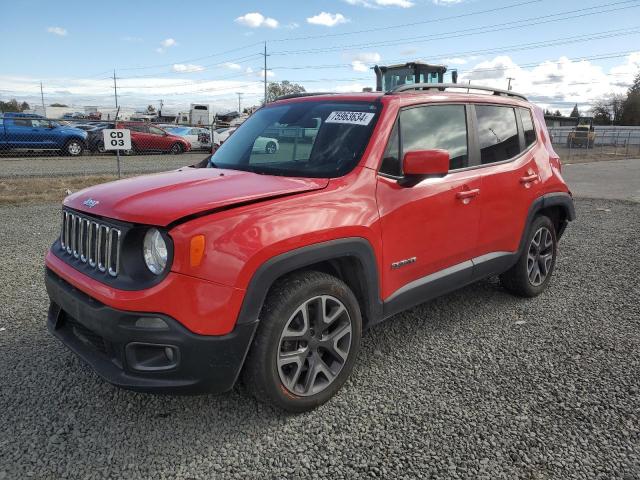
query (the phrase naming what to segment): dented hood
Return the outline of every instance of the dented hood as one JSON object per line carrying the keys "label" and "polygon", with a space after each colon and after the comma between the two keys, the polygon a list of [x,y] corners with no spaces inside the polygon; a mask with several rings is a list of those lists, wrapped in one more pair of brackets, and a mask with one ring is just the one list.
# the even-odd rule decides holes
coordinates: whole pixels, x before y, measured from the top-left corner
{"label": "dented hood", "polygon": [[283,177],[263,175],[243,171],[208,168],[183,168],[174,171],[121,180],[93,186],[70,195],[64,201],[65,206],[94,215],[136,223],[165,226],[186,216],[197,215],[240,204],[244,204],[276,197],[318,190],[326,187],[329,179]]}

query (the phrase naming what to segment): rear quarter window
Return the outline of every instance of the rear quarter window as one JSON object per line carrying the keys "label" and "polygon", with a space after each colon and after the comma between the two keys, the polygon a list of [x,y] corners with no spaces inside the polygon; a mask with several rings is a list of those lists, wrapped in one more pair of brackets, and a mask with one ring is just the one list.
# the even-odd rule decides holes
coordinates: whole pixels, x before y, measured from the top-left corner
{"label": "rear quarter window", "polygon": [[523,129],[525,144],[525,149],[536,142],[536,133],[533,120],[532,115],[530,110],[525,108],[519,108]]}

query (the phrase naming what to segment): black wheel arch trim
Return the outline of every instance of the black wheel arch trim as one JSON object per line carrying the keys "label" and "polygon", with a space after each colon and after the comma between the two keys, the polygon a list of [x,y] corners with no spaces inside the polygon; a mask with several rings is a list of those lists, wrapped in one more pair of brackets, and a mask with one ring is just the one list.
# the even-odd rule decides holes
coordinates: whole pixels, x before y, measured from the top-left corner
{"label": "black wheel arch trim", "polygon": [[[575,211],[575,206],[571,194],[564,192],[553,192],[541,196],[535,199],[530,206],[524,230],[521,239],[518,252],[522,252],[525,247],[526,239],[528,235],[530,226],[538,213],[547,208],[557,206],[564,210],[566,217],[566,221],[572,221],[576,218]],[[566,227],[566,223],[560,226],[560,230],[558,233],[558,240]]]}
{"label": "black wheel arch trim", "polygon": [[244,297],[238,318],[237,323],[242,324],[253,322],[258,318],[269,290],[275,281],[282,276],[305,267],[322,262],[344,258],[354,258],[359,261],[364,273],[361,279],[364,283],[363,288],[365,314],[372,324],[382,317],[382,302],[380,298],[379,277],[375,253],[369,241],[361,237],[349,237],[341,239],[327,241],[313,244],[283,253],[268,260],[259,267],[251,278]]}

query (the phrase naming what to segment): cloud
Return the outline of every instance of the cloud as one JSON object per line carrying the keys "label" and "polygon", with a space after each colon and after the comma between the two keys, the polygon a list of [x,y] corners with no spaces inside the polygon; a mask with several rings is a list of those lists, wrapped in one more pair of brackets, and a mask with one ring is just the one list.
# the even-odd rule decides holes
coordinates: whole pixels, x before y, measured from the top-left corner
{"label": "cloud", "polygon": [[322,12],[314,16],[306,18],[307,23],[316,25],[320,25],[330,27],[336,26],[336,25],[349,22],[349,20],[343,15],[339,13],[334,14],[326,12]]}
{"label": "cloud", "polygon": [[544,108],[559,109],[565,113],[577,102],[581,109],[587,109],[593,101],[613,93],[625,93],[640,67],[640,51],[628,55],[622,64],[610,68],[608,72],[601,67],[586,60],[576,61],[563,56],[553,60],[546,60],[531,68],[522,68],[508,56],[497,56],[493,59],[480,62],[468,70],[460,72],[459,82],[463,84],[470,80],[471,83],[499,88],[507,88],[508,77],[512,77],[512,90],[527,95],[529,99]]}
{"label": "cloud", "polygon": [[241,65],[235,63],[229,62],[225,62],[227,63],[222,64],[222,66],[228,69],[233,70],[240,70],[242,69]]}
{"label": "cloud", "polygon": [[414,54],[418,53],[418,49],[414,47],[408,47],[400,51],[400,54],[404,56],[409,55],[416,55]]}
{"label": "cloud", "polygon": [[449,6],[461,3],[465,1],[466,0],[432,0],[432,1],[435,5],[448,6]]}
{"label": "cloud", "polygon": [[204,71],[206,69],[203,66],[194,64],[174,64],[171,68],[172,71],[180,73],[188,73]]}
{"label": "cloud", "polygon": [[274,29],[279,27],[279,23],[275,18],[266,17],[260,13],[256,12],[252,12],[236,18],[235,22],[247,27],[254,28],[265,27]]}
{"label": "cloud", "polygon": [[378,63],[381,59],[381,55],[376,52],[362,52],[354,54],[350,54],[344,55],[351,60],[351,64],[353,71],[360,72],[364,72],[368,71],[370,67],[374,64]]}
{"label": "cloud", "polygon": [[345,0],[348,4],[372,8],[391,7],[410,8],[416,4],[410,0]]}
{"label": "cloud", "polygon": [[291,30],[296,29],[300,27],[299,23],[295,22],[293,22],[284,26],[284,28]]}
{"label": "cloud", "polygon": [[454,57],[452,58],[448,58],[442,59],[442,63],[446,64],[447,65],[452,64],[463,65],[467,63],[467,59],[459,57]]}
{"label": "cloud", "polygon": [[160,47],[156,48],[156,52],[159,53],[163,53],[169,48],[176,46],[177,44],[176,40],[172,38],[166,38],[160,42]]}
{"label": "cloud", "polygon": [[58,36],[66,36],[68,35],[68,31],[64,28],[55,26],[52,26],[47,28],[47,32]]}

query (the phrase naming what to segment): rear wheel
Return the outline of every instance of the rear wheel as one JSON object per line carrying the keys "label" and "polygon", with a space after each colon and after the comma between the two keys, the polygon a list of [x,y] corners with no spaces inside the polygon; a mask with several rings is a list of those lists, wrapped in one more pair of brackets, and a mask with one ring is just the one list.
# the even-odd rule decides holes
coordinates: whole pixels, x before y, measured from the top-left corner
{"label": "rear wheel", "polygon": [[84,149],[84,145],[80,140],[76,139],[70,139],[66,144],[63,153],[70,156],[80,156]]}
{"label": "rear wheel", "polygon": [[344,282],[328,274],[311,271],[291,275],[280,281],[271,289],[261,313],[259,326],[244,367],[243,382],[246,387],[257,399],[291,412],[303,412],[314,408],[326,402],[339,390],[349,376],[359,350],[362,325],[361,315],[358,303],[354,295]]}
{"label": "rear wheel", "polygon": [[180,143],[177,143],[173,144],[170,150],[170,153],[174,155],[181,154],[183,151],[184,150],[182,145]]}
{"label": "rear wheel", "polygon": [[108,151],[105,148],[104,142],[103,141],[99,141],[96,145],[96,152],[100,154],[104,154]]}
{"label": "rear wheel", "polygon": [[529,230],[524,249],[517,263],[509,270],[500,276],[501,283],[508,291],[519,296],[528,297],[533,297],[542,293],[550,281],[554,269],[557,252],[557,239],[554,225],[547,216],[539,216],[534,219]]}

